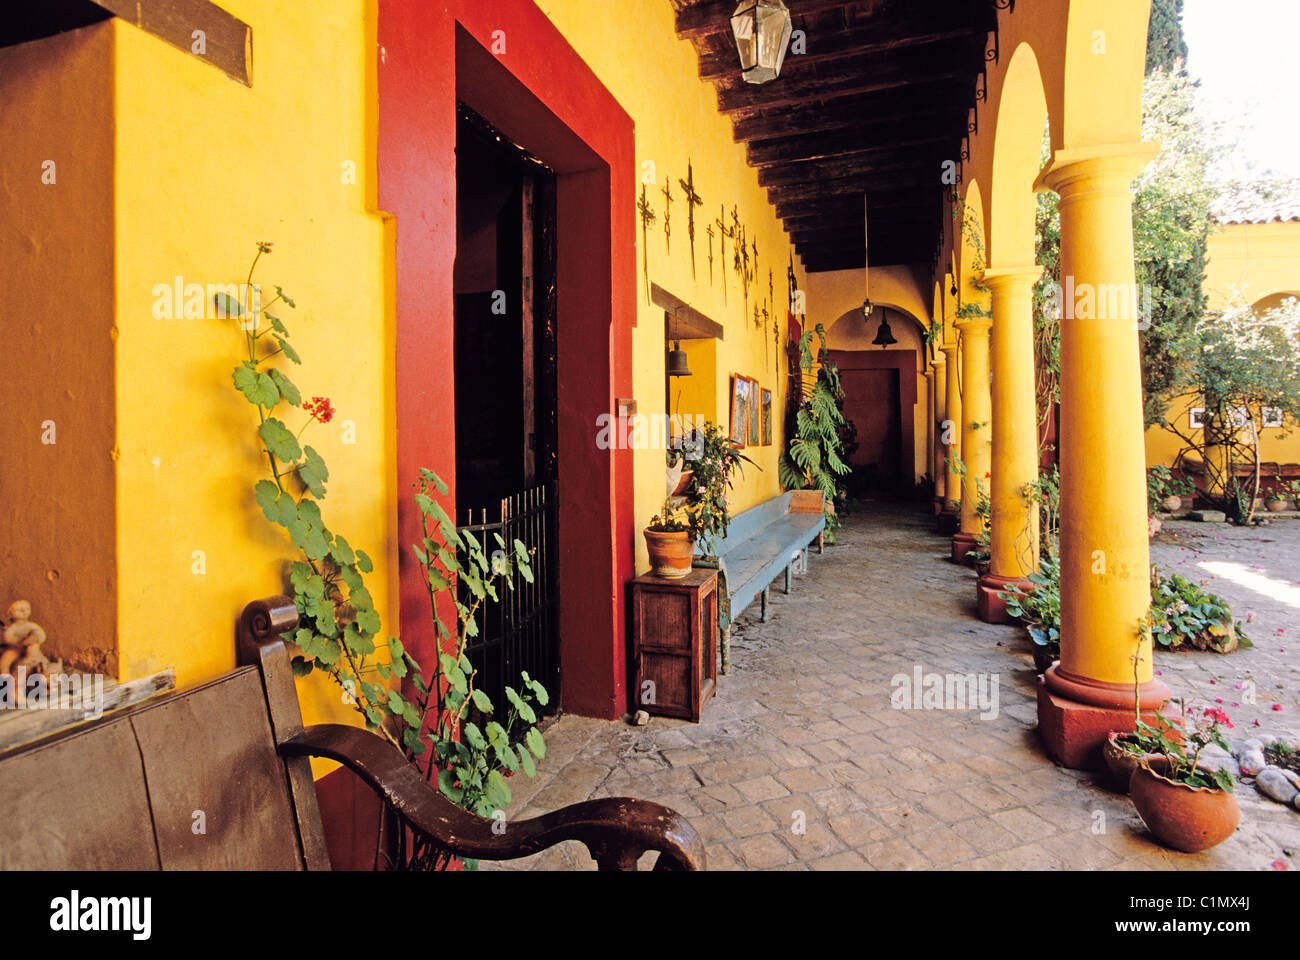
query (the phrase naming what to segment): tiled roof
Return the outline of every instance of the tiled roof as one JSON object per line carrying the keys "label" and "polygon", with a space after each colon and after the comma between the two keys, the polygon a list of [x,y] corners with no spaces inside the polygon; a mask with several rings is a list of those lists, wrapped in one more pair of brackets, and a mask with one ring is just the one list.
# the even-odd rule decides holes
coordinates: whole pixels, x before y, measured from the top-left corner
{"label": "tiled roof", "polygon": [[1278,179],[1243,182],[1237,181],[1226,184],[1211,208],[1211,215],[1215,221],[1227,224],[1260,223],[1294,221],[1300,221],[1300,179]]}

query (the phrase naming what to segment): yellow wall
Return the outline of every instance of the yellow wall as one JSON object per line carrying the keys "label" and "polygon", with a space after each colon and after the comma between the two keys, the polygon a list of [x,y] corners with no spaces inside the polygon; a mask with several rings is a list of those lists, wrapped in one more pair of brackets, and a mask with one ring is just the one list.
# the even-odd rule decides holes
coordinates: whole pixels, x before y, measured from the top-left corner
{"label": "yellow wall", "polygon": [[[264,286],[283,285],[298,307],[279,311],[305,364],[281,364],[305,396],[327,395],[338,412],[332,424],[314,424],[302,438],[319,450],[332,472],[323,509],[328,525],[376,560],[368,584],[387,628],[396,632],[396,498],[391,410],[394,317],[385,292],[385,223],[367,208],[373,162],[371,65],[362,32],[367,0],[341,0],[315,8],[310,16],[276,0],[226,0],[226,10],[254,25],[257,40],[255,85],[251,90],[117,19],[112,22],[117,44],[117,249],[120,643],[123,675],[134,676],[174,663],[180,687],[228,669],[234,661],[228,626],[245,601],[279,589],[282,561],[293,552],[284,532],[269,525],[253,501],[252,484],[265,475],[255,444],[256,414],[229,382],[243,340],[230,320],[152,320],[152,287],[178,274],[207,283],[243,279],[257,239],[276,243],[257,271]],[[334,687],[316,678],[299,689],[308,721],[327,713],[350,716]],[[195,550],[206,553],[206,576],[191,573]],[[306,419],[296,409],[283,417],[293,430]],[[355,444],[343,443],[348,423],[355,425]],[[348,162],[356,164],[356,183],[345,182]]]}
{"label": "yellow wall", "polygon": [[[655,177],[646,194],[658,217],[647,233],[650,280],[725,327],[725,339],[717,344],[716,403],[708,413],[725,431],[730,413],[725,395],[733,373],[755,378],[773,393],[773,445],[744,450],[762,470],[748,466],[732,497],[733,512],[746,509],[780,493],[776,464],[782,445],[782,423],[786,389],[771,324],[776,319],[785,338],[786,274],[791,245],[741,147],[733,141],[731,121],[718,112],[714,88],[698,78],[698,58],[690,42],[676,38],[672,5],[664,0],[623,0],[598,4],[587,0],[538,0],[538,4],[635,121],[638,164],[643,178]],[[664,328],[662,308],[650,305],[639,276],[640,308],[633,341],[634,389],[640,415],[664,415]],[[729,268],[734,245],[728,240],[725,303],[717,237],[714,241],[714,281],[709,280],[707,225],[717,219],[724,204],[728,222],[735,205],[751,242],[758,241],[760,275],[751,287],[747,310],[743,307],[739,276]],[[664,457],[662,449],[635,453],[635,507],[638,523],[645,523],[664,502]],[[688,161],[693,165],[695,187],[704,204],[696,208],[695,273],[692,277],[687,210],[679,180],[686,178]],[[756,328],[751,317],[756,294],[760,309],[768,295],[768,269],[772,271],[773,296],[765,329]],[[671,181],[671,251],[665,247],[662,187]],[[637,537],[637,571],[649,569],[643,538]],[[637,249],[637,266],[640,274],[643,250]],[[796,257],[800,280],[805,275]]]}
{"label": "yellow wall", "polygon": [[[94,28],[0,50],[0,261],[0,320],[7,362],[0,429],[0,615],[15,598],[31,601],[33,619],[47,630],[45,653],[75,668],[116,673],[115,612],[117,602],[114,527],[113,314],[112,310],[113,46],[109,30]],[[166,619],[170,605],[154,613],[155,620]]]}
{"label": "yellow wall", "polygon": [[895,308],[913,319],[890,323],[898,346],[887,349],[917,351],[916,402],[912,410],[914,447],[913,454],[914,480],[932,471],[927,459],[927,424],[930,418],[929,386],[924,372],[927,365],[926,350],[921,338],[921,324],[929,324],[929,311],[914,272],[906,266],[871,266],[868,287],[864,287],[863,271],[859,269],[810,274],[807,282],[808,328],[820,323],[826,328],[829,348],[835,350],[879,350],[871,342],[877,330],[863,322],[861,310],[863,299],[868,291],[874,304]]}
{"label": "yellow wall", "polygon": [[[1223,225],[1209,237],[1205,286],[1209,310],[1220,310],[1235,304],[1274,306],[1279,295],[1300,296],[1300,221]],[[1263,428],[1260,432],[1260,459],[1265,462],[1300,464],[1300,433],[1292,422],[1282,428]],[[1170,464],[1184,448],[1183,441],[1167,430],[1153,426],[1146,434],[1147,465]],[[1176,423],[1183,432],[1199,439],[1200,431],[1188,428],[1189,409],[1198,402],[1195,397],[1182,397],[1171,403],[1165,417]]]}

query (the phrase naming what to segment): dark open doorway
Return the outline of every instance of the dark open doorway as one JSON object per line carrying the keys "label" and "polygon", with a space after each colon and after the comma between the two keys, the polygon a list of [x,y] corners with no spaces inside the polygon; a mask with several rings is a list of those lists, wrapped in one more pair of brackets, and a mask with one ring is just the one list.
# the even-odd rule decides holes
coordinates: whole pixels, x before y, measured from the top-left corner
{"label": "dark open doorway", "polygon": [[476,683],[497,705],[506,703],[505,686],[519,687],[522,671],[558,692],[559,662],[557,620],[558,585],[556,574],[558,452],[557,447],[556,307],[556,177],[551,169],[505,138],[478,115],[460,105],[457,132],[457,252],[455,266],[455,383],[457,506],[462,532],[476,537],[491,555],[499,534],[507,544],[521,539],[532,552],[533,582],[518,577],[499,603],[486,611],[466,651],[477,673]]}

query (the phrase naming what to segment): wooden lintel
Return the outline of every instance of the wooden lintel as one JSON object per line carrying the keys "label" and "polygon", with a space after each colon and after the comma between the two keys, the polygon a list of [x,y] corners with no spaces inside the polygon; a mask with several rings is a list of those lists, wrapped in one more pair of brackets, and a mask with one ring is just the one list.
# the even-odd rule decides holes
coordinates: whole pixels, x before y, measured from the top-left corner
{"label": "wooden lintel", "polygon": [[657,284],[652,282],[651,287],[651,302],[664,310],[670,323],[670,329],[682,335],[673,339],[689,340],[694,339],[725,339],[723,326],[705,315]]}
{"label": "wooden lintel", "polygon": [[101,7],[182,51],[215,66],[234,79],[252,87],[252,28],[209,0],[93,0]]}

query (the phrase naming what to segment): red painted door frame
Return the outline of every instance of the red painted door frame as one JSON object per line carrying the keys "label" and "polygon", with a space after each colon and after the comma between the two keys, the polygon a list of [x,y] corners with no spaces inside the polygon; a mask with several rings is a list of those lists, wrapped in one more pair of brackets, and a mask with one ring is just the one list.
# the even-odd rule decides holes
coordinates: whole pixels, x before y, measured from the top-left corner
{"label": "red painted door frame", "polygon": [[914,408],[917,402],[917,352],[913,350],[884,350],[829,350],[829,355],[839,370],[897,369],[899,374],[901,443],[900,448],[900,479],[909,483],[914,480],[915,436]]}
{"label": "red painted door frame", "polygon": [[435,645],[423,584],[409,545],[420,540],[419,516],[407,494],[421,467],[433,468],[449,483],[448,508],[455,497],[453,268],[456,251],[456,101],[458,97],[557,171],[559,448],[559,538],[561,703],[565,712],[614,719],[626,708],[625,587],[634,570],[632,457],[629,450],[597,450],[599,417],[613,414],[615,397],[632,397],[631,333],[636,318],[635,207],[635,146],[633,121],[532,0],[378,0],[378,206],[395,217],[396,405],[400,601],[401,636],[425,660]]}

